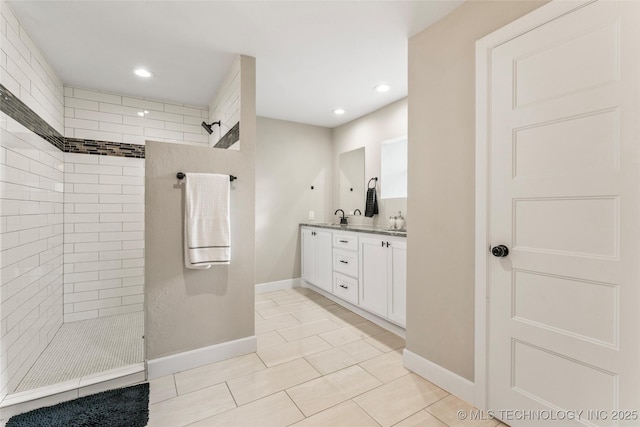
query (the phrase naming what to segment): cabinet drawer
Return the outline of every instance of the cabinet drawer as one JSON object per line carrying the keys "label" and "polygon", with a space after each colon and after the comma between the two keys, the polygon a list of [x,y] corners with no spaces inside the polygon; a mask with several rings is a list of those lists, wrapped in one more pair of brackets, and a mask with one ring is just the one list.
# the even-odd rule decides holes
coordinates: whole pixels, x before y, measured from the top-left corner
{"label": "cabinet drawer", "polygon": [[340,274],[334,272],[333,277],[333,294],[338,297],[347,301],[353,304],[358,304],[358,283],[357,279]]}
{"label": "cabinet drawer", "polygon": [[334,249],[333,254],[333,270],[356,278],[358,277],[358,254],[357,252]]}
{"label": "cabinet drawer", "polygon": [[334,248],[338,248],[350,250],[354,250],[354,251],[358,250],[358,237],[354,235],[340,234],[334,233],[333,238],[333,244]]}

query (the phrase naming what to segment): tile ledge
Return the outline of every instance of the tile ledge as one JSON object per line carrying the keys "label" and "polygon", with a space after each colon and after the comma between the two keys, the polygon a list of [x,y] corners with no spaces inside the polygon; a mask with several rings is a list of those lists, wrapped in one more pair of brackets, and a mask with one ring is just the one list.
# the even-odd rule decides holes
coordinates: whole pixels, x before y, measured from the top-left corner
{"label": "tile ledge", "polygon": [[80,378],[38,388],[34,389],[7,395],[0,403],[0,409],[15,405],[20,404],[82,388],[88,386],[145,371],[145,366],[143,362],[89,375]]}

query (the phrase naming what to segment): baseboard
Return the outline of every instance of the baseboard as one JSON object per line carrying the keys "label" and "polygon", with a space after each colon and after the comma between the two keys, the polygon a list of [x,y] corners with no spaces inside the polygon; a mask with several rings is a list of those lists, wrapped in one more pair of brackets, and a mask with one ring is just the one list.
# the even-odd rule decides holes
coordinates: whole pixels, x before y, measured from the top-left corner
{"label": "baseboard", "polygon": [[403,363],[405,367],[420,376],[452,394],[469,403],[474,404],[474,383],[412,352],[406,349],[403,352]]}
{"label": "baseboard", "polygon": [[257,340],[256,335],[236,340],[235,340],[159,358],[147,361],[147,371],[149,379],[153,379],[228,359],[257,351]]}
{"label": "baseboard", "polygon": [[361,308],[346,301],[345,301],[338,297],[305,281],[301,281],[302,286],[313,290],[326,298],[364,318],[389,331],[403,338],[406,338],[406,330],[399,326]]}
{"label": "baseboard", "polygon": [[295,278],[293,279],[287,279],[278,281],[262,283],[255,286],[255,293],[258,294],[280,290],[285,289],[289,289],[299,287],[301,286],[301,278]]}

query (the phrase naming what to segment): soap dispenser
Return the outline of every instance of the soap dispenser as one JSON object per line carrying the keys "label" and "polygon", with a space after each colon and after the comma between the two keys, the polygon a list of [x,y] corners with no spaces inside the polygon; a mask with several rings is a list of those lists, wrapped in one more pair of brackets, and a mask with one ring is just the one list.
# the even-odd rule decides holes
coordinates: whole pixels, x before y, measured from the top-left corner
{"label": "soap dispenser", "polygon": [[405,221],[403,216],[402,215],[401,211],[399,211],[397,216],[395,220],[395,228],[400,229],[400,230],[404,228]]}

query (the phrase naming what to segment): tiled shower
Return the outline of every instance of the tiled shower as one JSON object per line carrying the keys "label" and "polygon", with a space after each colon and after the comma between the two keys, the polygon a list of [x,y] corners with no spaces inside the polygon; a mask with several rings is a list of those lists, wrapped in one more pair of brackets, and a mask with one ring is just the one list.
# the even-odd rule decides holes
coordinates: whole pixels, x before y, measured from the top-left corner
{"label": "tiled shower", "polygon": [[144,159],[71,153],[65,153],[64,198],[64,322],[70,322],[120,314],[143,311],[144,292]]}
{"label": "tiled shower", "polygon": [[[144,145],[65,138],[4,86],[0,86],[3,96],[0,147],[2,171],[0,175],[1,262],[2,382],[2,396],[65,381],[143,361],[144,259]],[[83,90],[75,93],[86,98],[83,107],[101,108],[100,99],[109,99],[112,112],[115,100],[126,97]],[[172,110],[194,115],[191,120],[201,120],[207,110],[174,105]],[[116,113],[94,113],[96,128],[101,126],[100,118],[115,121]],[[187,116],[168,112],[166,118],[184,123]],[[130,132],[144,133],[142,125],[137,131],[129,127],[121,129]],[[159,127],[158,113],[151,125]],[[74,109],[66,107],[67,116],[74,114]],[[163,111],[168,104],[155,102]],[[64,88],[67,94],[74,93],[73,88]],[[151,101],[139,100],[150,107]],[[93,126],[85,119],[83,126]],[[69,125],[78,125],[67,118]],[[121,120],[127,117],[124,109]]]}
{"label": "tiled shower", "polygon": [[[228,137],[238,127],[240,88],[239,83],[240,57],[235,61],[220,91],[208,106],[192,106],[65,86],[41,54],[6,2],[0,1],[0,408],[17,399],[18,393],[54,384],[79,382],[121,366],[141,365],[144,360],[144,274],[145,140],[207,146]],[[213,120],[222,120],[224,135],[208,136],[199,123]]]}
{"label": "tiled shower", "polygon": [[37,115],[2,86],[4,101],[2,107],[0,145],[2,171],[0,175],[1,261],[1,287],[0,302],[2,333],[0,340],[2,357],[2,396],[22,392],[83,377],[143,361],[144,245],[144,159],[91,154],[66,153],[42,137],[41,127],[47,127]]}
{"label": "tiled shower", "polygon": [[51,341],[63,322],[63,208],[64,204],[63,181],[64,153],[2,112],[0,119],[0,273],[1,284],[0,291],[1,397],[13,392],[29,369]]}
{"label": "tiled shower", "polygon": [[198,123],[208,117],[208,107],[193,107],[64,86],[39,52],[5,1],[0,0],[0,386],[0,407],[13,394],[92,375],[122,366],[143,362],[144,270],[144,141],[148,139],[195,144],[208,144],[208,138]]}

